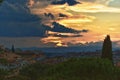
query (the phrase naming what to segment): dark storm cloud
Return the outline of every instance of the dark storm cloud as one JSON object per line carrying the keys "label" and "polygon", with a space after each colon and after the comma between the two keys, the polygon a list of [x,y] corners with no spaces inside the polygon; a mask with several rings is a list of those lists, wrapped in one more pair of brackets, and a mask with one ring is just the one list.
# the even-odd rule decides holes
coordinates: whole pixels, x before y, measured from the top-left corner
{"label": "dark storm cloud", "polygon": [[[63,38],[64,36],[64,38],[71,37],[82,37],[84,36],[79,33],[86,33],[90,30],[82,29],[84,30],[77,30],[70,28],[67,27],[60,24],[56,22],[53,22],[52,25],[52,27],[46,26],[44,24],[44,27],[46,27],[47,32],[48,31],[56,32],[53,34],[48,34],[50,33],[46,34],[47,36],[45,37],[50,36],[55,37],[59,37]],[[66,34],[60,34],[62,33],[68,33]],[[70,33],[70,34],[69,35],[69,33]]]}
{"label": "dark storm cloud", "polygon": [[54,22],[52,23],[53,27],[51,30],[51,31],[55,32],[68,33],[80,33],[81,31],[70,28],[68,28],[58,23]]}
{"label": "dark storm cloud", "polygon": [[[64,33],[74,33],[74,34],[83,32],[87,32],[87,30],[83,31],[79,31],[74,29],[68,28],[62,25],[55,22],[53,22],[53,26],[55,27],[52,28],[48,26],[43,25],[41,22],[41,18],[35,15],[31,14],[31,13],[27,5],[28,0],[5,0],[0,7],[0,37],[30,37],[34,36],[41,37],[45,37],[47,35],[46,32],[47,31],[59,32]],[[53,17],[55,16],[50,13],[48,14],[45,13],[45,16],[49,17]],[[60,12],[59,17],[66,17],[68,16],[63,14],[61,13]],[[74,0],[71,1],[74,2],[78,3]],[[68,3],[72,2],[70,1],[69,1],[67,0]]]}
{"label": "dark storm cloud", "polygon": [[44,16],[49,18],[54,19],[56,17],[51,13],[44,13]]}
{"label": "dark storm cloud", "polygon": [[88,32],[89,30],[84,29],[79,32]]}
{"label": "dark storm cloud", "polygon": [[41,37],[45,36],[46,28],[41,25],[40,22],[41,19],[37,16],[36,15],[32,15],[26,5],[26,4],[28,0],[5,0],[0,7],[0,36],[5,37],[20,37],[33,36],[37,36]]}
{"label": "dark storm cloud", "polygon": [[59,17],[69,17],[67,15],[60,13],[59,12]]}
{"label": "dark storm cloud", "polygon": [[61,5],[66,3],[70,6],[77,5],[75,4],[80,4],[80,2],[78,2],[75,0],[62,0],[60,1],[54,1],[50,4],[57,5]]}

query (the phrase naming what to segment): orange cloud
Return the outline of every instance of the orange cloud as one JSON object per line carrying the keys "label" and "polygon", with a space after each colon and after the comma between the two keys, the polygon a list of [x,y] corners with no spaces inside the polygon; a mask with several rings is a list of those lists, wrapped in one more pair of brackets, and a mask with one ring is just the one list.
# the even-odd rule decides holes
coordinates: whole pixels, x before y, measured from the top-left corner
{"label": "orange cloud", "polygon": [[35,3],[34,0],[29,0],[28,5],[28,7],[32,7]]}
{"label": "orange cloud", "polygon": [[68,9],[74,12],[80,12],[91,13],[104,12],[116,13],[120,13],[120,9],[118,8],[111,7],[101,4],[92,3],[88,2],[84,2],[83,4],[80,4],[73,6],[68,7]]}
{"label": "orange cloud", "polygon": [[64,25],[69,26],[69,24],[78,24],[85,23],[89,23],[94,22],[92,21],[96,19],[97,18],[93,16],[89,16],[81,14],[80,15],[72,16],[70,16],[70,17],[59,20],[58,21],[59,23]]}

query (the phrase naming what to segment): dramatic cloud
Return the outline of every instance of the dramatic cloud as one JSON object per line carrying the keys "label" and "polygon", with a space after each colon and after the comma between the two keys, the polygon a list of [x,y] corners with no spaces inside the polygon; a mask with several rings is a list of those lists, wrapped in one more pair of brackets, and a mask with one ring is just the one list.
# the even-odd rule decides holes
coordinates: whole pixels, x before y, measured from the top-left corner
{"label": "dramatic cloud", "polygon": [[90,30],[84,30],[86,29],[81,30],[77,30],[70,28],[68,28],[58,23],[54,22],[52,23],[52,27],[45,26],[47,27],[46,30],[47,28],[46,36],[50,37],[48,36],[57,37],[81,37],[83,36],[79,34],[84,33],[86,33]]}
{"label": "dramatic cloud", "polygon": [[78,2],[75,0],[63,0],[59,1],[54,1],[50,4],[57,5],[62,5],[66,3],[71,6],[78,4],[80,4],[80,2]]}
{"label": "dramatic cloud", "polygon": [[111,6],[115,7],[120,8],[120,0],[113,0],[110,4],[109,2],[109,6]]}
{"label": "dramatic cloud", "polygon": [[97,17],[85,15],[81,14],[82,15],[76,15],[70,16],[66,18],[63,18],[59,20],[57,20],[59,23],[67,26],[74,24],[78,24],[89,23],[93,22],[96,18]]}
{"label": "dramatic cloud", "polygon": [[[18,1],[17,2],[14,0],[10,1],[6,0],[7,1],[4,1],[0,8],[0,14],[1,12],[0,19],[0,24],[1,28],[0,26],[0,36],[5,37],[5,36],[8,37],[24,37],[29,36],[27,37],[33,36],[37,36],[42,37],[46,36],[46,31],[52,31],[56,32],[71,33],[78,33],[79,31],[73,29],[67,28],[66,27],[56,23],[56,25],[54,22],[54,28],[50,28],[48,25],[47,27],[41,24],[42,21],[41,21],[43,17],[39,17],[33,14],[31,14],[27,6],[28,4],[30,8],[35,2],[32,0],[29,1],[27,5],[27,0],[25,2],[24,0]],[[50,18],[49,17],[53,19],[54,17],[55,16],[51,13],[44,13],[44,15],[46,18]],[[59,14],[59,18],[61,16],[63,16],[63,14]],[[6,23],[7,21],[7,25]]]}
{"label": "dramatic cloud", "polygon": [[50,36],[55,37],[60,37],[65,38],[72,37],[70,38],[75,37],[82,37],[82,35],[70,35],[58,34],[50,34]]}
{"label": "dramatic cloud", "polygon": [[108,5],[110,2],[115,1],[113,0],[80,0],[78,1],[89,2],[95,3]]}
{"label": "dramatic cloud", "polygon": [[[82,14],[83,13],[101,13],[99,12],[106,13],[120,13],[120,9],[115,7],[111,7],[107,4],[111,4],[110,3],[114,1],[112,0],[75,0],[77,1],[73,0],[60,0],[56,1],[52,0],[50,1],[44,0],[46,1],[39,0],[35,0],[34,3],[30,9],[31,13],[37,15],[42,18],[42,22],[43,24],[47,24],[49,25],[54,21],[56,21],[61,24],[64,25],[68,26],[69,23],[75,23],[73,24],[78,23],[89,23],[96,19],[96,17],[88,15]],[[58,3],[62,3],[73,2],[71,1],[75,2],[73,1],[77,2],[76,1],[80,3],[82,4],[78,4],[70,6],[67,4],[57,4]],[[48,18],[44,17],[45,12],[50,17],[52,18]],[[56,5],[50,3],[52,2],[56,2],[56,4]],[[39,5],[43,4],[45,5],[41,6]],[[80,14],[78,15],[75,14]],[[80,16],[85,16],[83,17]],[[62,17],[67,17],[65,18]]]}
{"label": "dramatic cloud", "polygon": [[[102,40],[105,36],[105,34],[111,34],[112,36],[112,40],[119,40],[118,36],[120,28],[119,29],[120,23],[119,25],[120,18],[119,20],[120,14],[119,16],[120,10],[120,5],[119,7],[120,1],[118,0],[5,0],[0,7],[0,36],[3,37],[22,37],[20,38],[27,37],[38,37],[36,42],[40,43],[40,45],[50,46],[69,46],[69,42],[73,45],[77,45],[81,43],[84,43],[92,41],[98,41]],[[38,46],[39,46],[33,39],[31,40]],[[29,39],[25,41],[31,43]],[[33,46],[34,44],[33,44],[29,46]],[[30,39],[32,38],[27,38]]]}
{"label": "dramatic cloud", "polygon": [[101,4],[91,3],[83,3],[83,4],[69,7],[68,9],[75,12],[79,12],[90,13],[95,13],[102,12],[105,13],[103,12],[114,13],[120,13],[120,9],[119,8],[109,7],[105,5]]}
{"label": "dramatic cloud", "polygon": [[34,0],[29,0],[28,5],[30,7],[31,7],[35,4]]}
{"label": "dramatic cloud", "polygon": [[60,18],[65,17],[69,17],[67,15],[60,13],[59,12],[59,17],[62,17]]}
{"label": "dramatic cloud", "polygon": [[22,0],[18,1],[14,0],[5,0],[0,7],[0,15],[1,13],[0,18],[0,36],[5,37],[23,37],[30,36],[28,37],[33,36],[37,36],[41,37],[45,36],[45,32],[46,32],[45,28],[43,26],[42,27],[40,23],[41,19],[38,16],[31,14],[26,4],[27,0]]}
{"label": "dramatic cloud", "polygon": [[95,2],[99,4],[104,4],[108,5],[111,1],[115,1],[113,0],[96,0]]}
{"label": "dramatic cloud", "polygon": [[80,33],[82,31],[71,29],[72,28],[68,28],[64,26],[59,24],[59,23],[54,22],[52,23],[52,27],[51,31],[56,32],[69,33]]}
{"label": "dramatic cloud", "polygon": [[50,13],[44,13],[45,17],[49,18],[54,19],[54,15]]}

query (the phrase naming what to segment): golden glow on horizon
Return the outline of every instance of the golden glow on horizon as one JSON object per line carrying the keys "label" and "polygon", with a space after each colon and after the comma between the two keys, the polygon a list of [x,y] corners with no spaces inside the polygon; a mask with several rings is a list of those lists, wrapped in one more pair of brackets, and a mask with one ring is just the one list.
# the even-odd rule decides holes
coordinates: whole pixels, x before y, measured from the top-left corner
{"label": "golden glow on horizon", "polygon": [[59,47],[63,46],[61,43],[59,43],[57,44],[55,45]]}

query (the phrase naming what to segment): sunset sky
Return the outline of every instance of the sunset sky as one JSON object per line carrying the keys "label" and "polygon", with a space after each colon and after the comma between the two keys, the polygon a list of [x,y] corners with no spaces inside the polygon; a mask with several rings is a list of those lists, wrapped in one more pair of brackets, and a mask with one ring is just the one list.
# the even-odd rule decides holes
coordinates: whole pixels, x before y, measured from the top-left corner
{"label": "sunset sky", "polygon": [[81,44],[81,43],[92,42],[96,42],[103,41],[103,40],[108,33],[111,37],[112,41],[117,41],[117,46],[119,46],[120,44],[120,0],[6,0],[1,4],[0,9],[0,43],[9,46],[12,44],[16,45],[18,47],[58,47],[62,46],[66,47],[73,46],[77,46]]}

